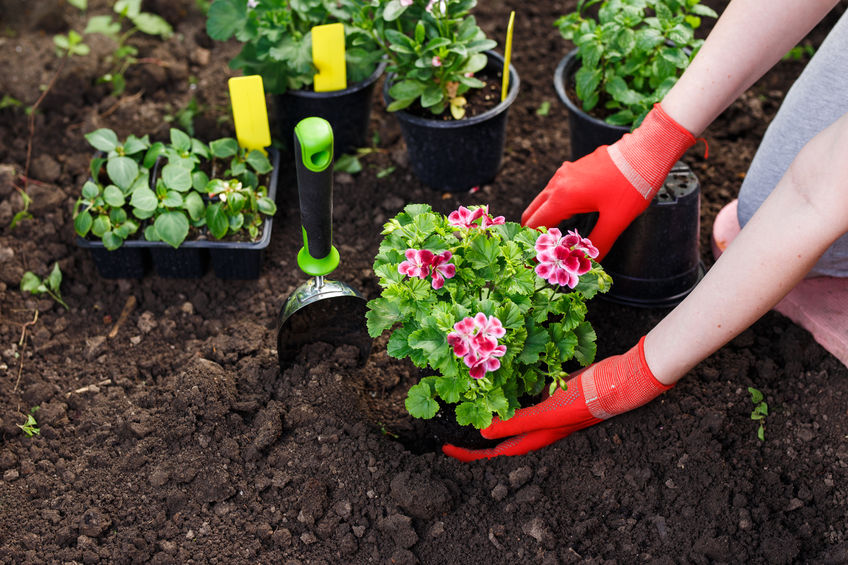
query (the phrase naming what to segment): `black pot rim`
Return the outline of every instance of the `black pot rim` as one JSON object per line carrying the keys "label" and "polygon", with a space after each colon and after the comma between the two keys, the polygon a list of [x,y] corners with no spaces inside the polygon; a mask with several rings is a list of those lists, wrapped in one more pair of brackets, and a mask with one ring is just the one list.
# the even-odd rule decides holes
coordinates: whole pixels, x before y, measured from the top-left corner
{"label": "black pot rim", "polygon": [[[506,111],[512,104],[517,96],[520,85],[520,78],[514,66],[511,62],[509,66],[510,85],[507,97],[496,106],[479,115],[466,119],[445,121],[433,119],[429,119],[416,116],[402,110],[391,112],[406,122],[424,126],[435,129],[449,129],[467,127],[490,119]],[[388,94],[391,84],[391,80],[394,75],[390,73],[383,84],[383,96],[387,104],[392,100]],[[503,64],[504,60],[503,56],[494,51],[486,51],[486,56],[492,56]]]}
{"label": "black pot rim", "polygon": [[600,126],[611,128],[618,129],[625,133],[630,131],[630,127],[613,125],[606,122],[587,113],[574,103],[568,96],[566,90],[567,79],[571,72],[572,68],[578,64],[577,55],[578,49],[575,48],[564,56],[557,65],[554,75],[554,87],[558,97],[563,104],[567,107],[569,111],[579,114],[586,120]]}
{"label": "black pot rim", "polygon": [[375,82],[383,73],[387,65],[387,61],[381,61],[369,77],[346,88],[341,90],[325,92],[316,92],[313,90],[288,90],[284,93],[276,94],[279,95],[290,95],[296,97],[312,99],[323,98],[331,98],[340,97],[355,93],[368,87]]}

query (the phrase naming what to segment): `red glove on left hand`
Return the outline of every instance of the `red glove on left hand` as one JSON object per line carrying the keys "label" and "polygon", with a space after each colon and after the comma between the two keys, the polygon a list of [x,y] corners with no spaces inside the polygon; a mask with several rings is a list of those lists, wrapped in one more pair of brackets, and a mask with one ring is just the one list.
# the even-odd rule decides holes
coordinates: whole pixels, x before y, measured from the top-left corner
{"label": "red glove on left hand", "polygon": [[636,346],[623,355],[610,357],[579,372],[567,382],[567,390],[558,389],[551,397],[537,405],[518,410],[511,419],[503,421],[496,418],[491,425],[480,432],[487,439],[510,437],[492,449],[471,450],[447,444],[443,446],[443,453],[465,462],[505,455],[520,455],[547,446],[579,430],[590,426],[616,415],[643,405],[673,386],[660,383],[651,372],[644,358],[644,336]]}

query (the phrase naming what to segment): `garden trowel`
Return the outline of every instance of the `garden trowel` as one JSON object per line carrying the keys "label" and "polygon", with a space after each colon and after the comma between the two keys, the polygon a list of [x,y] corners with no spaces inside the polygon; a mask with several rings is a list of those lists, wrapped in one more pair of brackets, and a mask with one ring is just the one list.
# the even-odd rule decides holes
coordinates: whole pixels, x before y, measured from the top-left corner
{"label": "garden trowel", "polygon": [[333,133],[329,122],[319,117],[309,117],[299,122],[294,130],[294,147],[303,239],[304,244],[297,256],[297,263],[301,270],[313,277],[294,291],[284,305],[278,320],[278,356],[281,369],[285,370],[293,362],[302,346],[312,343],[324,342],[336,345],[349,344],[357,347],[358,363],[364,363],[370,353],[371,341],[366,325],[366,301],[356,290],[344,283],[325,279],[339,264],[339,253],[332,243],[332,209]]}

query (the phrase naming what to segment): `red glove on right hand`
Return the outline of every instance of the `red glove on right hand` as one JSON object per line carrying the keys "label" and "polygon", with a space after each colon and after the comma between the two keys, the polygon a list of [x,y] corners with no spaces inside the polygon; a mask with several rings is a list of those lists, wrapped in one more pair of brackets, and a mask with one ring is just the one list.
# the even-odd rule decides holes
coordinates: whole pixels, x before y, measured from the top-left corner
{"label": "red glove on right hand", "polygon": [[555,174],[546,187],[522,214],[522,224],[531,227],[545,226],[556,227],[561,221],[579,213],[600,212],[597,224],[588,237],[599,250],[598,261],[604,257],[618,236],[649,204],[662,185],[672,167],[696,141],[692,135],[664,112],[660,105],[656,104],[639,127],[611,146],[601,146],[592,153],[574,162],[565,162]]}

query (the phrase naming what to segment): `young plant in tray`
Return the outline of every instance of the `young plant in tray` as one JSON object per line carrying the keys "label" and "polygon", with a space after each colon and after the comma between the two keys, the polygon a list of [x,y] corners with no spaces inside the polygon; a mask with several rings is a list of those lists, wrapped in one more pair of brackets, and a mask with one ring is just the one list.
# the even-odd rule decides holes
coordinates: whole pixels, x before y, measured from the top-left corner
{"label": "young plant in tray", "polygon": [[389,93],[393,100],[388,107],[389,111],[401,110],[416,102],[438,116],[449,109],[454,119],[462,119],[467,102],[464,95],[471,89],[484,87],[485,83],[473,75],[487,66],[487,56],[484,52],[495,47],[497,42],[487,38],[470,12],[476,5],[476,0],[372,0],[369,17],[355,22],[374,37],[390,62],[387,71],[395,76]]}
{"label": "young plant in tray", "polygon": [[[265,216],[272,216],[276,211],[276,205],[267,195],[267,187],[260,182],[260,177],[270,172],[273,166],[260,150],[246,151],[232,138],[223,138],[207,144],[177,129],[171,128],[169,143],[149,141],[148,136],[141,138],[130,136],[122,144],[112,130],[100,129],[86,136],[90,143],[101,152],[91,162],[92,179],[85,183],[74,210],[75,231],[82,237],[92,235],[101,239],[107,249],[115,250],[140,229],[146,241],[164,241],[176,249],[184,242],[193,227],[199,237],[205,237],[205,229],[215,239],[238,233],[244,228],[251,240],[256,238]],[[150,187],[150,172],[158,162],[155,183]]]}
{"label": "young plant in tray", "polygon": [[[702,39],[696,39],[694,33],[701,23],[701,17],[718,17],[715,11],[695,0],[578,0],[576,10],[559,18],[555,23],[563,37],[575,44],[580,67],[575,76],[576,93],[585,112],[590,112],[597,107],[604,108],[608,115],[605,120],[612,125],[630,126],[638,124],[654,103],[659,102],[675,83],[703,43]],[[595,15],[587,11],[596,4],[600,4]]]}
{"label": "young plant in tray", "polygon": [[433,369],[437,375],[424,377],[409,390],[405,406],[413,417],[432,418],[440,408],[437,399],[455,405],[458,424],[483,428],[490,424],[494,413],[507,420],[519,406],[519,398],[566,385],[566,364],[573,359],[584,367],[592,362],[596,351],[594,330],[586,319],[586,301],[610,288],[611,279],[594,260],[598,253],[590,241],[574,232],[563,234],[556,228],[539,231],[489,215],[487,205],[469,209],[462,207],[447,216],[436,214],[428,205],[409,205],[385,225],[381,245],[373,267],[382,287],[381,296],[368,302],[368,329],[372,338],[391,330],[387,348],[389,356],[410,359],[417,367]]}

